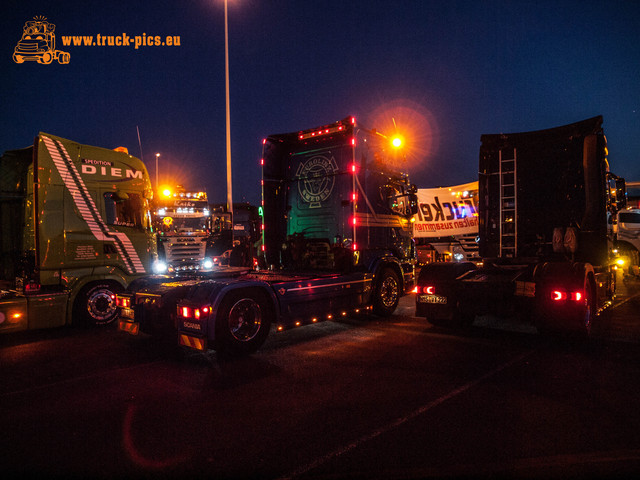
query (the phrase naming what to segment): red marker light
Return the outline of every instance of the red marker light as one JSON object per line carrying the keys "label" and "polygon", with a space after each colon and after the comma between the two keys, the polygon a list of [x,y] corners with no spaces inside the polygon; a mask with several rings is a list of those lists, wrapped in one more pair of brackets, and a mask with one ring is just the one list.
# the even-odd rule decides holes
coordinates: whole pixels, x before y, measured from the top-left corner
{"label": "red marker light", "polygon": [[126,308],[130,307],[130,299],[127,297],[120,297],[116,296],[116,306]]}
{"label": "red marker light", "polygon": [[424,293],[432,295],[435,291],[434,286],[427,286],[423,288]]}
{"label": "red marker light", "polygon": [[566,292],[559,290],[553,290],[551,293],[551,299],[555,301],[562,301],[566,300],[567,296]]}

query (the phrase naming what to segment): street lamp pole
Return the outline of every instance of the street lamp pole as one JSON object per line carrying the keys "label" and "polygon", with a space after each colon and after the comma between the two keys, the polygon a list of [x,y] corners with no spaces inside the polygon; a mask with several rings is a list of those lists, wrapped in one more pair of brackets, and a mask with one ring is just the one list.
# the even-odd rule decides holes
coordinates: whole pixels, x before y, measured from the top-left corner
{"label": "street lamp pole", "polygon": [[230,119],[230,110],[229,65],[228,42],[228,17],[227,12],[228,0],[224,0],[225,32],[225,77],[226,99],[226,157],[227,179],[227,210],[233,218],[232,186],[231,155]]}
{"label": "street lamp pole", "polygon": [[161,154],[157,153],[154,155],[156,156],[155,173],[155,180],[156,194],[158,191],[158,159],[160,155]]}

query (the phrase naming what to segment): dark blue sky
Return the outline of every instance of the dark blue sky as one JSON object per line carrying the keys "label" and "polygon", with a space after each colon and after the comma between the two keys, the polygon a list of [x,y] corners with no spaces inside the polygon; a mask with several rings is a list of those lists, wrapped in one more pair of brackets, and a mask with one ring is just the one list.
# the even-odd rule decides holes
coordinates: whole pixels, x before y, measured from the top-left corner
{"label": "dark blue sky", "polygon": [[[612,170],[630,180],[640,180],[640,1],[543,1],[315,0],[230,0],[229,15],[232,142],[234,201],[259,202],[261,140],[269,134],[310,128],[355,115],[363,125],[387,132],[394,121],[406,133],[410,175],[419,188],[465,183],[477,179],[479,139],[482,133],[516,132],[554,127],[603,114]],[[140,157],[136,127],[140,132],[143,158],[155,179],[155,152],[160,152],[160,182],[173,178],[192,188],[207,188],[212,203],[226,201],[225,97],[224,92],[224,21],[222,0],[128,1],[8,1],[3,2],[0,35],[1,100],[0,151],[29,145],[40,130],[84,143],[105,147],[128,146],[130,153]],[[25,21],[41,15],[56,25],[58,48],[70,53],[69,65],[16,64],[11,58]],[[180,36],[180,46],[122,47],[62,46],[62,35],[122,35]]]}

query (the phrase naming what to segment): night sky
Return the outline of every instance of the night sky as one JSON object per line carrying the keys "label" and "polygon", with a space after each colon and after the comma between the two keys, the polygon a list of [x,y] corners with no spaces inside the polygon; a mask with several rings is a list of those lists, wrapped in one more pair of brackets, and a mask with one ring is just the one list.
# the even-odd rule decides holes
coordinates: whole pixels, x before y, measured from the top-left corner
{"label": "night sky", "polygon": [[[268,135],[316,127],[354,114],[361,125],[390,133],[394,122],[407,139],[408,170],[419,189],[476,181],[480,134],[545,129],[603,114],[612,171],[631,180],[640,180],[640,1],[557,1],[301,0],[229,0],[229,41],[231,93],[231,125],[234,201],[260,202],[261,140]],[[131,154],[142,157],[155,181],[155,152],[160,152],[159,183],[181,183],[190,189],[207,188],[211,203],[226,201],[226,173],[223,0],[35,1],[3,1],[0,35],[1,98],[0,147],[2,151],[30,145],[39,130],[101,147],[127,146]],[[56,25],[57,48],[70,53],[70,64],[14,63],[12,55],[26,21],[41,15]],[[62,35],[123,35],[180,36],[180,46],[95,46],[62,46]]]}

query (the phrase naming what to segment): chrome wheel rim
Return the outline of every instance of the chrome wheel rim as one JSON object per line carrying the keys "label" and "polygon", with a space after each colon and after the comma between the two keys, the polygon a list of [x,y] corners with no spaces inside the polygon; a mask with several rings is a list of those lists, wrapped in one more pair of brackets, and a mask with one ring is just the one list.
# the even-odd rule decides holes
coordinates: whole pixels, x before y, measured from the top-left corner
{"label": "chrome wheel rim", "polygon": [[255,300],[248,298],[240,300],[233,305],[229,313],[228,320],[229,330],[233,338],[241,342],[247,342],[255,338],[261,328],[262,320],[262,312],[259,304]]}

